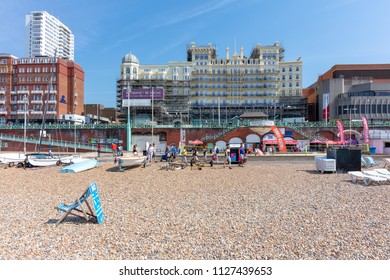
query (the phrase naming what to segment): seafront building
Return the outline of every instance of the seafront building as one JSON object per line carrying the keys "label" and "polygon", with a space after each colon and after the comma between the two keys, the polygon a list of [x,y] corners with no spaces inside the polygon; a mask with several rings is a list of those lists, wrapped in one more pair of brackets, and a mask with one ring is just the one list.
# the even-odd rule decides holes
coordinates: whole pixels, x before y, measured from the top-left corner
{"label": "seafront building", "polygon": [[336,65],[323,74],[318,77],[318,80],[306,89],[304,91],[313,106],[309,105],[310,111],[309,120],[314,121],[326,121],[338,119],[341,120],[360,119],[364,115],[368,121],[383,121],[390,120],[390,64],[345,64],[343,65]]}
{"label": "seafront building", "polygon": [[127,110],[130,106],[131,120],[136,123],[158,122],[178,124],[228,124],[246,112],[255,112],[262,113],[272,119],[295,118],[300,121],[305,121],[307,113],[306,99],[302,95],[302,61],[299,57],[296,61],[284,61],[284,48],[276,41],[273,45],[263,45],[257,44],[249,56],[245,56],[241,47],[239,55],[236,51],[231,55],[228,47],[224,58],[217,58],[216,45],[210,44],[201,47],[192,42],[187,47],[187,60],[180,62],[170,62],[166,65],[142,65],[134,54],[130,53],[125,55],[120,66],[120,77],[117,81],[117,103],[118,117],[121,122],[127,122]]}
{"label": "seafront building", "polygon": [[81,115],[84,111],[84,72],[81,66],[72,61],[58,58],[42,56],[19,58],[9,54],[0,54],[0,123],[4,124],[8,122],[17,123],[21,123],[26,117],[30,123],[41,123],[45,112],[47,122],[54,122],[60,119],[62,114],[74,114]]}
{"label": "seafront building", "polygon": [[49,56],[53,57],[55,56],[74,61],[74,36],[69,28],[56,18],[45,11],[33,11],[25,17],[25,54],[27,57],[40,56]]}

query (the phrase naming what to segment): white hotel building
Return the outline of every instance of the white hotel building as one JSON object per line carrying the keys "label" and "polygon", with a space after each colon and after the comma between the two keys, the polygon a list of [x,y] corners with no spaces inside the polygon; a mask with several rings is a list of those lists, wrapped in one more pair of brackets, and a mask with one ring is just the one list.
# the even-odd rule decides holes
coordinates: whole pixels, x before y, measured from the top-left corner
{"label": "white hotel building", "polygon": [[74,36],[69,28],[56,18],[45,11],[34,11],[27,15],[26,14],[25,23],[25,55],[29,57],[36,56],[54,56],[57,48],[57,57],[66,58],[73,61],[74,59]]}
{"label": "white hotel building", "polygon": [[[161,122],[186,123],[204,123],[228,122],[246,112],[261,112],[267,114],[271,118],[280,119],[290,117],[307,117],[307,104],[302,96],[302,63],[301,59],[289,62],[284,62],[284,48],[276,42],[272,45],[264,46],[259,44],[253,49],[249,57],[245,57],[243,48],[240,49],[240,55],[235,52],[231,56],[227,47],[224,59],[217,57],[215,45],[198,46],[194,43],[187,45],[187,61],[181,62],[170,62],[166,65],[140,65],[138,58],[130,53],[123,58],[120,68],[120,77],[117,81],[117,104],[118,116],[121,122],[126,122],[127,107],[123,105],[123,93],[126,88],[138,93],[146,89],[151,88],[163,90],[164,96],[159,95],[157,99],[153,100],[153,107],[154,118]],[[151,95],[149,91],[142,102],[135,101],[131,103],[131,116],[132,122],[145,122],[151,119]],[[143,98],[137,95],[136,99]]]}

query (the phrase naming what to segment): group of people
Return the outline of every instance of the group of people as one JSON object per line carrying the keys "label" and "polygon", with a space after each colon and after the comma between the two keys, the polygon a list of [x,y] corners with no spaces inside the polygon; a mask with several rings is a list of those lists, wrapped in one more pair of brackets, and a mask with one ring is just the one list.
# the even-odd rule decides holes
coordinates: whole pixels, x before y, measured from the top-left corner
{"label": "group of people", "polygon": [[[188,154],[186,146],[182,146],[180,150],[177,149],[175,143],[170,146],[166,146],[165,156],[169,158],[169,160],[175,160],[178,154],[181,155],[183,162],[187,163],[187,158]],[[238,165],[242,167],[246,161],[248,152],[245,148],[245,146],[242,142],[239,149],[238,161]],[[154,160],[156,163],[156,150],[155,143],[150,144],[146,152],[147,159],[151,164]],[[224,154],[224,169],[227,165],[232,170],[231,161],[232,163],[231,150],[230,145],[227,145]],[[123,148],[121,144],[116,144],[114,141],[111,145],[112,152],[114,157],[123,155]],[[219,162],[218,158],[219,150],[218,146],[216,144],[211,152],[213,162]],[[199,161],[197,149],[193,149],[191,161],[195,162]],[[132,151],[134,156],[138,156],[138,145],[134,143]],[[207,160],[207,151],[206,147],[203,147],[203,157],[206,162]],[[99,143],[97,146],[98,156],[100,156],[101,149],[101,145]]]}
{"label": "group of people", "polygon": [[116,144],[114,141],[111,145],[111,149],[114,157],[118,156],[122,156],[123,154],[123,146],[120,144]]}
{"label": "group of people", "polygon": [[[247,153],[247,149],[246,151],[245,146],[242,142],[239,149],[238,162],[238,166],[243,167],[246,162],[248,154]],[[226,147],[225,154],[224,169],[227,163],[228,167],[229,165],[229,169],[232,169],[231,164],[231,160],[232,160],[231,156],[231,152],[230,145],[227,145]]]}
{"label": "group of people", "polygon": [[156,163],[156,152],[155,143],[151,144],[150,143],[147,151],[147,158],[150,164],[151,163],[153,162],[151,161],[155,161]]}
{"label": "group of people", "polygon": [[[118,156],[122,156],[123,154],[123,146],[120,144],[118,144],[114,142],[112,143],[111,144],[111,149],[114,157]],[[96,147],[97,153],[97,157],[100,157],[102,148],[102,145],[99,143],[97,143]]]}
{"label": "group of people", "polygon": [[[242,143],[239,149],[238,161],[239,165],[239,166],[243,167],[246,162],[248,154],[247,153],[249,152],[245,149],[245,145]],[[232,168],[231,162],[232,164],[231,150],[230,145],[227,145],[225,150],[224,153],[224,169],[227,165],[231,170]],[[218,156],[219,152],[219,148],[215,145],[212,151],[211,150],[212,157],[212,161],[215,162],[219,162]],[[187,150],[185,146],[183,146],[181,151],[180,154],[182,157],[182,161],[186,163],[187,163]],[[198,150],[193,148],[192,152],[192,156],[191,161],[193,162],[197,162],[199,161],[198,154]],[[206,147],[203,147],[203,155],[204,161],[207,161],[207,151]]]}

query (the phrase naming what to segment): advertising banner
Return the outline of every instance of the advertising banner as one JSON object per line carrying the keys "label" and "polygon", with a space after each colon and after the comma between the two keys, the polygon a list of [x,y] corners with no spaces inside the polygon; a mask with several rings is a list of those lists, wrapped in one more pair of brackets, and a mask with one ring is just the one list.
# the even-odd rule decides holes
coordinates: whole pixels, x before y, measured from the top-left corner
{"label": "advertising banner", "polygon": [[287,152],[286,144],[285,143],[283,134],[280,131],[277,126],[272,126],[271,129],[275,136],[277,140],[280,153],[281,152]]}
{"label": "advertising banner", "polygon": [[363,126],[363,130],[364,142],[367,144],[369,144],[369,129],[367,120],[363,115],[362,118]]}
{"label": "advertising banner", "polygon": [[344,127],[342,123],[339,121],[337,121],[337,124],[340,137],[340,141],[344,146],[345,142],[344,131]]}
{"label": "advertising banner", "polygon": [[185,147],[186,138],[186,134],[185,130],[181,128],[180,131],[180,138],[179,147],[181,151],[184,145]]}
{"label": "advertising banner", "polygon": [[128,89],[124,88],[123,90],[122,88],[122,106],[126,107],[129,106],[151,106],[151,102],[152,98],[155,101],[164,100],[165,94],[165,90],[161,88],[146,88],[132,89]]}
{"label": "advertising banner", "polygon": [[324,93],[323,96],[323,110],[322,108],[323,118],[326,122],[327,121],[329,120],[330,108],[330,93]]}
{"label": "advertising banner", "polygon": [[153,99],[156,100],[163,100],[164,98],[164,89],[160,88],[149,88],[139,88],[137,89],[122,89],[122,99],[146,99],[151,100],[152,98],[152,93],[153,95]]}

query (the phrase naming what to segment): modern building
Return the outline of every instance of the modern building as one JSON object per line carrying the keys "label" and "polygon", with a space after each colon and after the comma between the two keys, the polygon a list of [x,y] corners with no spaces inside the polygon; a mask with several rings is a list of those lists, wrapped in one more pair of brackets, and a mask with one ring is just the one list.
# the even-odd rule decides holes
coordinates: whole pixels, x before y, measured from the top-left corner
{"label": "modern building", "polygon": [[38,56],[48,56],[53,57],[55,56],[74,61],[74,36],[69,28],[56,18],[45,11],[34,11],[25,16],[25,55],[29,57]]}
{"label": "modern building", "polygon": [[93,123],[117,123],[117,115],[116,108],[105,108],[104,105],[100,104],[85,104],[84,106],[85,110],[83,111],[85,111],[84,115],[87,117],[86,122]]}
{"label": "modern building", "polygon": [[42,122],[44,115],[47,121],[52,122],[60,119],[60,115],[67,114],[75,114],[82,115],[84,111],[84,72],[81,66],[72,61],[59,58],[47,57],[36,57],[18,58],[9,54],[0,54],[0,123],[15,122],[23,122],[25,115],[30,122]]}
{"label": "modern building", "polygon": [[390,64],[348,64],[346,65],[336,65],[319,77],[317,81],[305,90],[310,100],[315,100],[316,106],[310,106],[313,110],[315,118],[311,121],[341,120],[360,119],[364,115],[367,120],[376,121],[390,120]]}
{"label": "modern building", "polygon": [[170,62],[166,65],[141,65],[137,57],[130,53],[124,56],[120,68],[120,77],[117,81],[117,106],[119,122],[126,122],[128,106],[130,109],[132,122],[171,122],[175,124],[194,124],[227,123],[246,112],[263,112],[273,119],[291,118],[298,117],[305,119],[307,114],[306,100],[302,95],[302,62],[300,58],[295,61],[284,62],[284,49],[277,41],[273,45],[265,46],[257,44],[248,57],[244,55],[244,49],[240,48],[240,55],[235,50],[232,56],[227,48],[224,58],[217,58],[216,45],[210,44],[201,47],[192,42],[187,47],[187,60],[182,62]]}

